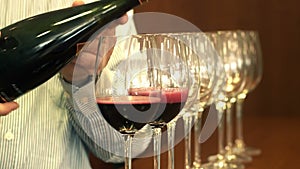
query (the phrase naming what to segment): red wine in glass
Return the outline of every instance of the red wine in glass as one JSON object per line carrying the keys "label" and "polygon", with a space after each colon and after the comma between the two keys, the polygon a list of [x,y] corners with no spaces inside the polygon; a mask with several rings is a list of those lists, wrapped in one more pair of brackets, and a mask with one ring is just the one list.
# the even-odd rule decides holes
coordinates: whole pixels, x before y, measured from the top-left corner
{"label": "red wine in glass", "polygon": [[[165,88],[160,90],[162,91],[158,94],[161,99],[160,103],[159,108],[155,117],[155,120],[150,122],[149,124],[154,127],[162,127],[164,126],[173,119],[177,116],[184,106],[188,96],[188,89],[184,88]],[[152,91],[155,89],[151,88],[133,88],[129,90],[129,94],[135,96],[147,96],[151,93],[151,96],[155,95]]]}
{"label": "red wine in glass", "polygon": [[114,128],[123,134],[132,134],[141,129],[145,125],[151,121],[153,121],[154,117],[160,106],[161,99],[159,97],[139,96],[110,96],[106,97],[97,97],[97,103],[99,108],[103,116],[108,123]]}

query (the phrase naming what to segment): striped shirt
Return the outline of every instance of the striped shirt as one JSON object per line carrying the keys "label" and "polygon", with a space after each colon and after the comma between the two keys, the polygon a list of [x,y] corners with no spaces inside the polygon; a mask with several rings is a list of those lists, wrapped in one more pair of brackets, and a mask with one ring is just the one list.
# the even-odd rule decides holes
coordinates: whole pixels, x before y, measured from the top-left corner
{"label": "striped shirt", "polygon": [[[16,100],[20,104],[20,108],[4,117],[0,117],[0,169],[91,169],[88,157],[86,146],[98,157],[107,162],[119,162],[123,161],[122,155],[114,152],[123,152],[123,140],[120,134],[110,127],[101,116],[93,114],[87,118],[80,112],[76,112],[66,101],[67,95],[62,86],[58,74],[37,88]],[[0,28],[26,17],[43,12],[70,6],[74,0],[13,0],[0,0],[0,7],[8,10],[1,10],[0,13],[5,19],[0,20]],[[90,134],[86,129],[87,123],[82,123],[82,121],[89,121],[93,122],[89,127],[94,134],[92,138]],[[134,145],[133,154],[138,154],[145,149]],[[117,30],[125,31],[132,30],[123,26]],[[150,139],[147,139],[144,148],[148,145]],[[79,91],[84,94],[84,88]],[[15,12],[16,7],[21,11]],[[101,146],[95,144],[100,142]],[[67,110],[66,105],[69,105]]]}
{"label": "striped shirt", "polygon": [[[64,106],[65,102],[63,89],[57,75],[34,90],[16,100],[20,104],[20,108],[14,111],[8,115],[0,118],[0,168],[3,169],[91,169],[86,149],[80,138],[74,130],[69,120],[68,111]],[[8,25],[25,18],[48,11],[71,6],[73,0],[0,0],[0,17],[0,28]]]}
{"label": "striped shirt", "polygon": [[[68,83],[63,80],[61,81],[68,94],[72,96],[68,99],[67,106],[70,111],[70,119],[75,129],[82,139],[86,144],[90,151],[99,158],[107,162],[112,162],[116,163],[123,162],[124,158],[124,138],[120,133],[107,123],[98,108],[95,96],[95,83],[91,75],[91,77],[85,85],[79,88]],[[117,42],[118,45],[115,46],[112,54],[106,66],[103,70],[99,79],[97,85],[103,86],[105,85],[104,81],[111,81],[107,83],[113,84],[113,87],[119,89],[124,87],[124,77],[120,76],[116,76],[116,70],[118,66],[124,58],[126,46],[129,43],[121,43]],[[133,140],[132,147],[132,157],[137,157],[148,147],[152,137],[151,127],[147,125],[141,130],[137,132]],[[82,54],[86,51],[82,51],[79,57],[89,56]],[[120,42],[124,42],[121,39]],[[88,60],[88,58],[82,60]]]}
{"label": "striped shirt", "polygon": [[90,167],[89,161],[85,147],[79,137],[75,132],[69,121],[68,112],[64,106],[65,102],[63,89],[57,75],[36,89],[16,100],[20,104],[20,108],[6,116],[0,118],[0,168],[3,169],[89,169]]}

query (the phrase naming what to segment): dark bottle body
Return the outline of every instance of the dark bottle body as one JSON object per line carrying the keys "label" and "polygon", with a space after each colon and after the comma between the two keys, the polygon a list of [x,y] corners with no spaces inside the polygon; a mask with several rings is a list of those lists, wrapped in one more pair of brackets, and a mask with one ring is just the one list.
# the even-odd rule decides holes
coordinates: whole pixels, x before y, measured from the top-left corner
{"label": "dark bottle body", "polygon": [[96,2],[80,6],[63,9],[46,13],[29,18],[11,25],[1,30],[0,45],[0,102],[4,102],[11,101],[43,83],[49,79],[54,75],[72,59],[76,54],[76,45],[81,42],[85,42],[91,35],[110,22],[124,15],[127,11],[140,4],[140,0],[102,0]]}

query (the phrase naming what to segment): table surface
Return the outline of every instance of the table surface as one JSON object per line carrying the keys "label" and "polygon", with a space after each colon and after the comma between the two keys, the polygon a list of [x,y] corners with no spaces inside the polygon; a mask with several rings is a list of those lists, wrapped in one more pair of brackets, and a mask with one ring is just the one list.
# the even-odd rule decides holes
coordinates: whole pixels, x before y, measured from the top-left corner
{"label": "table surface", "polygon": [[[244,115],[244,136],[247,145],[259,148],[262,150],[262,154],[253,158],[252,162],[246,165],[246,169],[300,169],[300,129],[300,114],[298,115],[288,116],[284,114],[279,115],[263,114]],[[217,133],[215,132],[206,142],[201,145],[203,162],[205,162],[208,156],[217,153]],[[182,140],[175,148],[175,169],[184,169],[184,143]],[[148,158],[136,159],[133,162],[133,169],[153,169],[153,157]],[[111,166],[102,162],[91,155],[91,162],[94,169],[103,169],[101,168],[109,169]],[[161,156],[161,169],[167,169],[167,153],[163,153]]]}

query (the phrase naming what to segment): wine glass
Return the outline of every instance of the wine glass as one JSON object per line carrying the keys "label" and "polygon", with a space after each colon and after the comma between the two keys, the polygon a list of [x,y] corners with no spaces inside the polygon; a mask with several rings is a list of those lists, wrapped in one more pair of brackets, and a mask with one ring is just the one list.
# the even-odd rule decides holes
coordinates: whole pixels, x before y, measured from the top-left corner
{"label": "wine glass", "polygon": [[[199,109],[199,102],[200,96],[199,98],[200,82],[200,62],[202,62],[203,66],[206,61],[207,57],[201,51],[197,50],[199,46],[195,44],[201,42],[205,43],[207,39],[204,33],[200,32],[183,32],[175,34],[173,32],[170,36],[174,37],[180,41],[179,45],[183,47],[179,47],[183,52],[180,54],[185,58],[185,62],[188,68],[191,79],[191,86],[189,90],[190,92],[187,103],[183,109],[172,121],[167,124],[167,128],[169,133],[168,138],[169,143],[168,160],[168,169],[174,169],[174,139],[175,135],[174,130],[175,130],[176,122],[178,119],[182,118],[184,122],[185,150],[185,168],[192,168],[191,141],[191,131],[193,124],[195,120],[194,117],[197,113]],[[206,50],[206,46],[202,46],[201,50]]]}
{"label": "wine glass", "polygon": [[[223,143],[219,142],[219,153],[215,156],[209,157],[209,161],[212,161],[212,166],[217,167],[223,166],[223,168],[244,168],[244,165],[242,163],[252,161],[251,157],[238,155],[233,153],[233,136],[232,111],[232,106],[236,101],[237,95],[241,92],[245,85],[245,81],[243,80],[247,74],[246,70],[244,69],[245,65],[245,57],[243,52],[244,48],[242,43],[247,40],[242,35],[240,31],[219,31],[214,33],[208,33],[208,35],[212,40],[214,44],[216,49],[219,53],[223,60],[224,65],[224,69],[226,80],[225,84],[223,88],[225,98],[224,99],[226,106],[225,110],[226,112],[226,144],[227,144],[225,148],[220,148]],[[224,134],[220,134],[219,136],[224,136]],[[223,122],[219,125],[223,126]],[[222,140],[223,142],[223,138],[218,138]],[[224,132],[223,130],[219,132]]]}
{"label": "wine glass", "polygon": [[195,59],[198,59],[200,70],[199,69],[200,84],[197,103],[198,107],[197,111],[193,114],[195,123],[194,124],[194,153],[193,168],[196,169],[205,168],[201,163],[201,154],[200,139],[200,135],[202,123],[202,115],[204,110],[214,102],[220,91],[220,86],[224,80],[224,76],[222,75],[223,69],[222,62],[219,56],[210,40],[205,33],[198,33],[189,40],[193,44],[193,48],[199,56]]}
{"label": "wine glass", "polygon": [[243,136],[242,113],[242,107],[248,93],[254,90],[255,88],[260,82],[262,78],[262,55],[260,45],[259,35],[257,31],[242,31],[241,34],[247,38],[247,41],[244,41],[246,47],[245,48],[245,61],[246,65],[245,68],[249,73],[247,74],[247,78],[245,78],[246,84],[243,91],[242,92],[238,94],[237,98],[236,107],[236,137],[235,141],[234,152],[237,154],[255,155],[259,155],[261,152],[261,150],[256,148],[246,146],[244,140]]}
{"label": "wine glass", "polygon": [[[177,116],[178,119],[182,116],[184,121],[185,141],[185,168],[200,168],[200,146],[199,142],[201,121],[200,121],[202,113],[207,104],[211,103],[212,90],[217,83],[215,82],[220,78],[216,78],[216,73],[215,71],[218,66],[217,65],[216,59],[218,59],[217,54],[209,40],[204,33],[200,32],[185,32],[178,35],[172,35],[175,36],[179,36],[186,45],[187,50],[185,51],[188,66],[193,77],[194,81],[193,93],[197,95],[194,96],[194,101],[192,106],[187,106],[184,111]],[[194,121],[195,141],[195,150],[194,161],[192,165],[191,136],[191,129]],[[173,154],[171,148],[169,151],[169,156]],[[168,125],[168,130],[172,126],[170,122]]]}
{"label": "wine glass", "polygon": [[[95,91],[97,104],[102,115],[107,122],[116,130],[124,136],[125,143],[124,147],[125,169],[131,169],[132,165],[131,160],[132,156],[131,151],[131,146],[135,133],[151,121],[153,121],[160,107],[161,98],[160,89],[161,89],[159,81],[160,76],[155,76],[156,70],[149,65],[147,55],[144,55],[143,51],[140,51],[138,44],[136,40],[139,40],[138,35],[133,35],[119,38],[118,44],[115,42],[118,40],[114,37],[101,37],[100,40],[98,52],[100,52],[102,56],[107,56],[111,54],[112,50],[117,50],[121,47],[127,47],[123,51],[119,53],[119,57],[104,59],[98,62],[102,70],[97,77]],[[148,94],[146,95],[132,95],[132,89],[137,84],[140,88],[151,89],[153,90],[147,90]],[[137,81],[136,78],[141,71],[144,76],[142,81]]]}
{"label": "wine glass", "polygon": [[[154,169],[160,169],[161,138],[161,130],[178,115],[183,108],[189,101],[188,96],[189,92],[190,84],[189,70],[186,63],[185,52],[186,47],[182,43],[182,42],[169,34],[144,34],[137,38],[136,42],[142,51],[147,51],[146,54],[148,58],[148,63],[154,70],[149,76],[157,76],[160,80],[158,81],[161,93],[160,111],[153,121],[148,124],[153,128],[154,149]],[[131,95],[148,95],[148,91],[154,88],[144,88],[139,86],[135,86],[135,87],[131,89]],[[146,76],[141,73],[137,77],[136,79],[141,82],[141,77]]]}
{"label": "wine glass", "polygon": [[[193,117],[198,111],[198,105],[199,95],[198,91],[200,86],[200,58],[199,60],[200,54],[196,49],[195,40],[202,41],[204,34],[200,32],[183,32],[175,34],[171,34],[171,36],[176,38],[176,39],[180,40],[181,49],[184,49],[181,55],[184,55],[185,61],[190,73],[190,77],[194,80],[191,81],[190,94],[189,100],[187,103],[181,112],[181,113],[176,116],[177,117],[167,124],[168,132],[170,133],[169,137],[169,146],[168,157],[168,162],[169,169],[174,169],[174,139],[175,135],[174,130],[175,130],[176,122],[178,119],[182,118],[184,122],[185,149],[185,168],[189,168],[192,167],[191,152],[191,134],[190,130],[192,129],[193,123]],[[204,62],[204,56],[202,61]]]}

